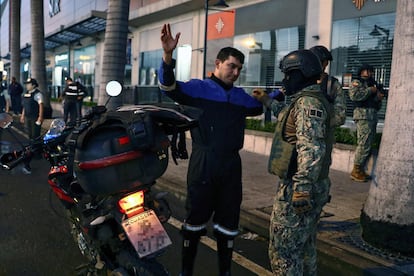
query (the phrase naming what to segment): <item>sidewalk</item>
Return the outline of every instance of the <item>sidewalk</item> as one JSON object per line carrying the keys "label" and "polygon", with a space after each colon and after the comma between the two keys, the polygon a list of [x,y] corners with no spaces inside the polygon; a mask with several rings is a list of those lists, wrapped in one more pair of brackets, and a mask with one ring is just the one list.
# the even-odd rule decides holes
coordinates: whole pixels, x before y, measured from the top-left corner
{"label": "sidewalk", "polygon": [[[347,173],[331,169],[330,176],[332,183],[330,192],[332,199],[324,208],[326,216],[320,219],[318,237],[318,251],[360,269],[373,275],[414,275],[414,258],[400,257],[383,252],[364,243],[360,236],[359,217],[369,190],[370,183],[361,183],[352,181]],[[269,221],[278,180],[277,176],[271,175],[267,172],[267,156],[241,150],[241,155],[243,167],[243,197],[240,223],[242,228],[268,238]],[[186,176],[188,165],[188,160],[178,160],[178,166],[171,159],[166,173],[156,182],[159,189],[168,191],[184,202],[186,195]],[[191,141],[187,140],[187,147],[191,152]]]}
{"label": "sidewalk", "polygon": [[[329,255],[336,262],[344,263],[361,270],[361,275],[382,275],[386,276],[399,275],[414,275],[414,258],[394,255],[374,248],[364,242],[361,238],[361,231],[359,223],[360,214],[369,191],[370,182],[366,183],[355,182],[351,180],[348,173],[330,169],[330,177],[332,184],[330,192],[332,199],[324,208],[326,216],[321,218],[317,239],[317,245],[319,254]],[[278,180],[277,176],[272,175],[267,172],[267,166],[268,156],[244,150],[240,151],[243,168],[243,198],[240,217],[240,226],[245,230],[257,233],[263,237],[268,238],[269,221]],[[157,187],[162,190],[170,192],[184,202],[186,197],[186,178],[188,166],[188,160],[178,160],[177,166],[170,157],[168,169],[162,177],[157,180]],[[53,118],[62,116],[60,108],[54,108]],[[52,119],[44,121],[42,128],[46,131]],[[191,153],[191,140],[187,140],[187,149]]]}

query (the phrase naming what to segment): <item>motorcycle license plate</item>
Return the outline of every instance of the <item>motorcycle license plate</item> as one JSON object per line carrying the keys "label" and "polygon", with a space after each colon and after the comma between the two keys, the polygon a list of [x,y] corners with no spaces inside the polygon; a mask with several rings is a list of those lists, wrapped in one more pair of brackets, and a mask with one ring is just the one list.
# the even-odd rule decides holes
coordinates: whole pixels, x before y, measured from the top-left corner
{"label": "motorcycle license plate", "polygon": [[170,245],[172,243],[168,235],[153,210],[149,210],[128,219],[122,222],[122,225],[130,241],[134,247],[136,251],[141,258],[151,254]]}

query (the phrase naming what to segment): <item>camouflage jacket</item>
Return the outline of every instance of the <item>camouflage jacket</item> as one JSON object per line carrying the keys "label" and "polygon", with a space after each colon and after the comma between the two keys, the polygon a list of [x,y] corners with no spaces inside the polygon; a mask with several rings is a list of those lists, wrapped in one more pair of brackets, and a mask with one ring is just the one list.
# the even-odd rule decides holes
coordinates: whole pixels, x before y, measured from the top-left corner
{"label": "camouflage jacket", "polygon": [[349,91],[349,95],[350,99],[354,102],[355,108],[353,114],[353,119],[356,120],[360,119],[369,120],[377,120],[377,113],[381,106],[381,101],[378,99],[377,95],[371,92],[371,89],[366,81],[362,79],[354,79],[351,84]]}
{"label": "camouflage jacket", "polygon": [[[333,142],[333,132],[334,128],[330,122],[333,117],[334,110],[333,105],[329,103],[321,92],[319,85],[311,85],[295,95],[295,97],[290,105],[280,112],[277,124],[284,124],[281,128],[276,127],[275,136],[269,159],[269,170],[271,170],[271,164],[273,160],[279,158],[284,149],[276,139],[281,134],[284,141],[294,146],[294,152],[291,154],[297,154],[296,158],[289,158],[292,162],[296,162],[294,171],[291,176],[286,175],[285,178],[291,178],[294,184],[294,189],[300,191],[311,191],[314,183],[321,179],[328,177],[329,167],[331,163],[331,154]],[[309,96],[314,92],[316,96]],[[277,133],[279,128],[282,133]]]}

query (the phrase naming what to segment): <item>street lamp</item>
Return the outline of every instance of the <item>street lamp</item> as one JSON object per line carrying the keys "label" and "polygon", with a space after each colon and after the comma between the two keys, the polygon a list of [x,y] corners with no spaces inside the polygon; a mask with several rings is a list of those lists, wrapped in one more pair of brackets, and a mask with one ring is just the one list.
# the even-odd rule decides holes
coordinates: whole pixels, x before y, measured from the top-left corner
{"label": "street lamp", "polygon": [[[207,49],[207,41],[208,21],[208,16],[209,4],[209,0],[205,0],[205,27],[204,38],[203,57],[203,73],[202,77],[205,78],[206,78],[206,69]],[[224,1],[226,0],[220,0],[213,6],[217,7],[226,8],[230,6]]]}
{"label": "street lamp", "polygon": [[385,40],[384,47],[386,48],[388,47],[388,43],[390,32],[391,31],[387,29],[379,26],[378,25],[374,25],[374,29],[368,34],[375,37],[383,36],[385,33],[385,38],[384,38],[381,40]]}

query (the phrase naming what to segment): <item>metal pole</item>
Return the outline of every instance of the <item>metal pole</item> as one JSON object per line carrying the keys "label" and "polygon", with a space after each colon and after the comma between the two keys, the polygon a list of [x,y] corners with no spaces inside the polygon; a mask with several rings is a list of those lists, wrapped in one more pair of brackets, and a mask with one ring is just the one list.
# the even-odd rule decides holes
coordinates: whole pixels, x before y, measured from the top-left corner
{"label": "metal pole", "polygon": [[206,78],[206,68],[207,50],[207,39],[208,21],[208,1],[210,0],[205,0],[205,23],[204,40],[203,57],[203,72],[202,77],[203,79]]}

